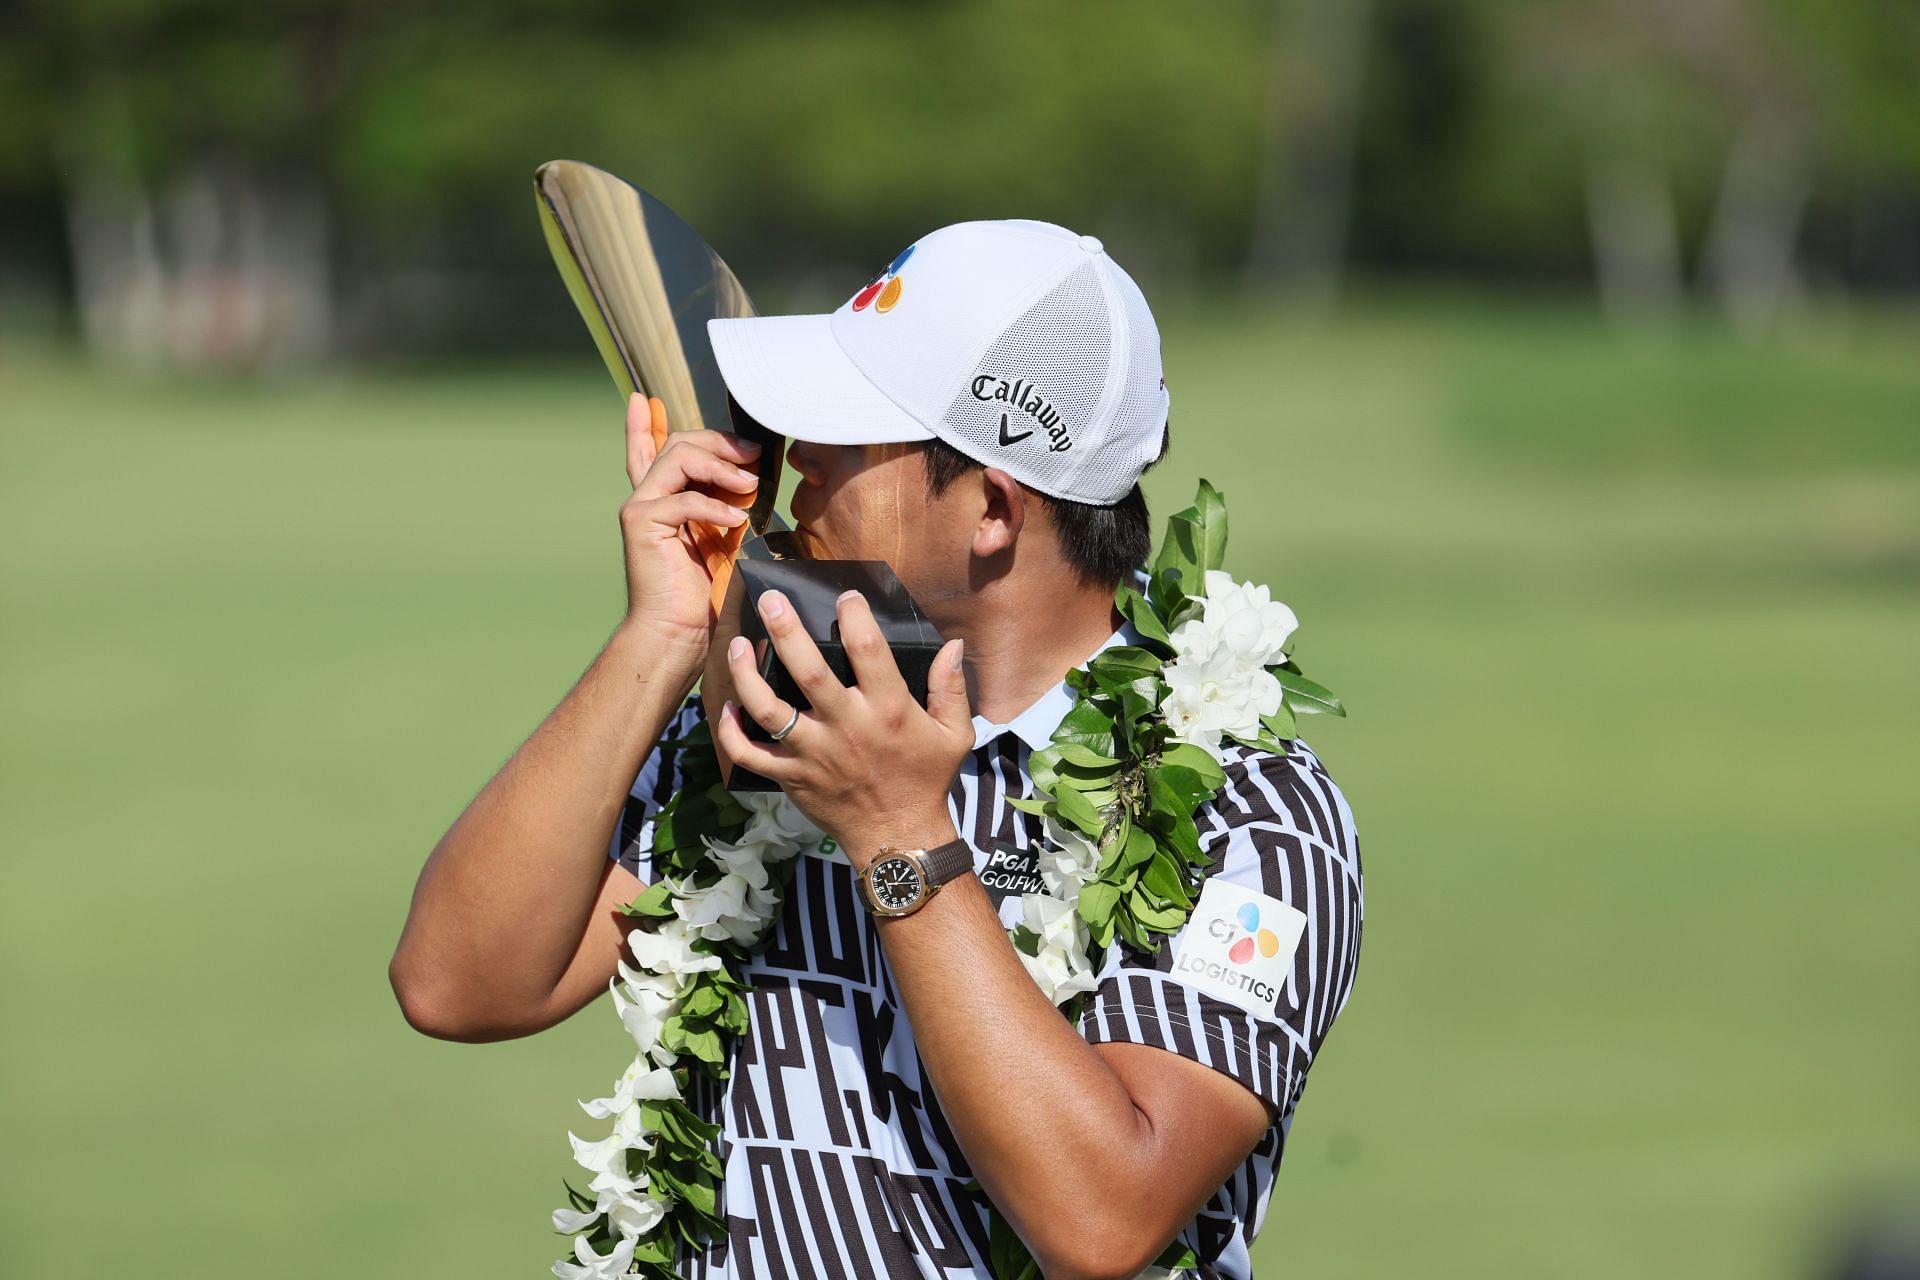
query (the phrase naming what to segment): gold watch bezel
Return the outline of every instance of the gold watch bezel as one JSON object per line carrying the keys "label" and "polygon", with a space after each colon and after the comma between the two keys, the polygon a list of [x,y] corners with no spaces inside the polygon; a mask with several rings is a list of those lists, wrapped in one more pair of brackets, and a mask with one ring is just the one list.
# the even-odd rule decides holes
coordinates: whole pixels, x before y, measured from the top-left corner
{"label": "gold watch bezel", "polygon": [[[897,849],[883,845],[859,876],[864,904],[872,915],[888,918],[897,918],[912,914],[922,908],[939,888],[931,883],[927,865],[926,849]],[[879,901],[873,887],[872,878],[874,870],[884,862],[895,858],[903,859],[913,868],[919,891],[914,901],[903,907],[889,907]]]}

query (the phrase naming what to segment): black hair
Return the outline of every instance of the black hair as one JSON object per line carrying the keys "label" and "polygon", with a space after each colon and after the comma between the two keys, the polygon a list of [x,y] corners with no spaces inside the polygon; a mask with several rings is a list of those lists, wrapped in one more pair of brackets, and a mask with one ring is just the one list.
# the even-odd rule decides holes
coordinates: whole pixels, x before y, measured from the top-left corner
{"label": "black hair", "polygon": [[[1082,583],[1091,586],[1116,585],[1144,565],[1152,549],[1152,532],[1146,498],[1137,482],[1123,498],[1111,505],[1090,504],[1054,497],[1028,488],[1028,492],[1045,504],[1063,555]],[[964,454],[937,437],[925,443],[923,457],[929,495],[936,497],[965,474],[984,469],[984,464]],[[1164,456],[1169,442],[1169,429],[1164,425],[1159,451],[1150,467]]]}

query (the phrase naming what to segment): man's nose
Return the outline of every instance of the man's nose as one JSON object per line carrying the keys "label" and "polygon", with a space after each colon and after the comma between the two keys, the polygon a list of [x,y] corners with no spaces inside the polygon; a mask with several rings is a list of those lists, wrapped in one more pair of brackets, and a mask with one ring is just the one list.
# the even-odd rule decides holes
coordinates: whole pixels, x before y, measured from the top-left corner
{"label": "man's nose", "polygon": [[817,486],[823,483],[829,471],[831,454],[835,446],[795,440],[790,442],[787,457],[789,463],[804,480]]}

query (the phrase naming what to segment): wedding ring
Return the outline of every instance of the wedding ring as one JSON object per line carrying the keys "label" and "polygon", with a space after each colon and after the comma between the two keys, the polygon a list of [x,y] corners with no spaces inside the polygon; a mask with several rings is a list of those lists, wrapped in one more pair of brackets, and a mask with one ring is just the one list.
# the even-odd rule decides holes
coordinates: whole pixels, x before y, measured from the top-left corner
{"label": "wedding ring", "polygon": [[800,710],[796,707],[788,720],[780,729],[770,732],[770,738],[776,742],[783,740],[794,728],[800,716]]}

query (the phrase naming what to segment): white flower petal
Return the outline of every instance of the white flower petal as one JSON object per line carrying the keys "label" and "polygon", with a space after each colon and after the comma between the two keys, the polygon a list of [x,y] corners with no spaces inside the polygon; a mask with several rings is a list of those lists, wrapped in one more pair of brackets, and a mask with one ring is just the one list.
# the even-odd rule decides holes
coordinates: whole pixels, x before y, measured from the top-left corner
{"label": "white flower petal", "polygon": [[649,1196],[622,1197],[611,1206],[609,1218],[616,1231],[626,1239],[631,1240],[652,1230],[664,1217],[666,1204]]}
{"label": "white flower petal", "polygon": [[586,1230],[602,1216],[600,1212],[578,1212],[566,1209],[555,1209],[552,1214],[552,1224],[555,1231],[571,1234]]}

